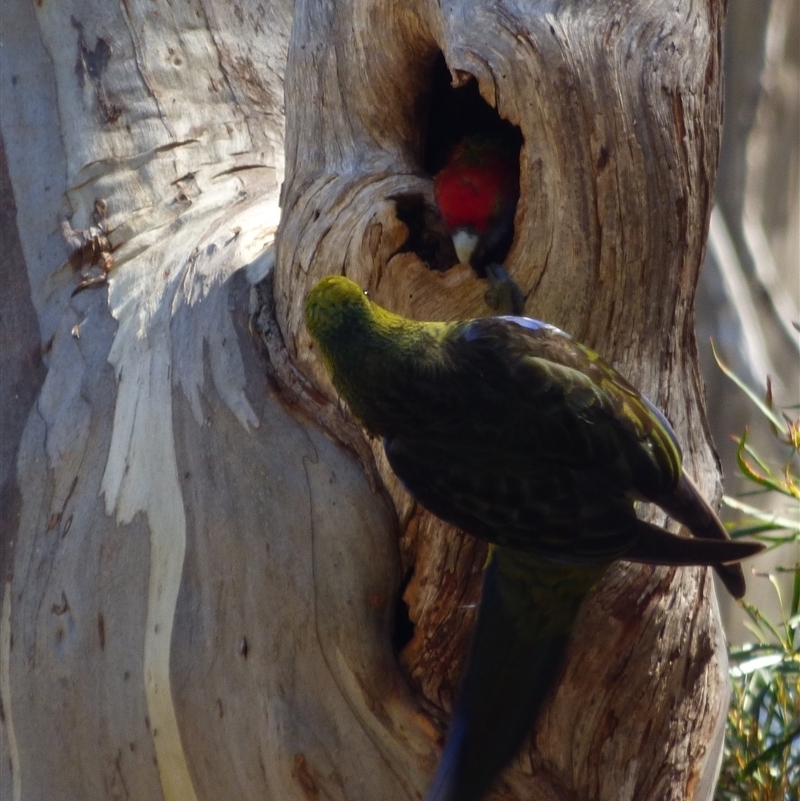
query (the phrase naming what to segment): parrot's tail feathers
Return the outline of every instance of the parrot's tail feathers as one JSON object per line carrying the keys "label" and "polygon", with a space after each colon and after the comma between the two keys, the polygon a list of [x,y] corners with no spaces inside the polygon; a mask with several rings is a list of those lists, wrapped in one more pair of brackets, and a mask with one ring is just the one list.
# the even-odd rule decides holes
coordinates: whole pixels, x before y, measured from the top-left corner
{"label": "parrot's tail feathers", "polygon": [[718,564],[713,566],[718,576],[734,599],[739,600],[745,595],[746,589],[746,583],[744,574],[741,566],[736,562],[731,564]]}
{"label": "parrot's tail feathers", "polygon": [[705,565],[715,567],[724,583],[734,597],[739,598],[744,594],[745,587],[744,576],[739,566],[728,564],[738,562],[762,551],[765,547],[762,543],[729,540],[688,538],[673,534],[659,527],[644,521],[637,521],[639,535],[632,546],[620,557],[629,561],[669,565]]}
{"label": "parrot's tail feathers", "polygon": [[673,518],[687,527],[695,537],[707,539],[730,540],[729,534],[715,512],[705,499],[689,476],[683,473],[676,487],[668,496],[658,499],[657,503]]}
{"label": "parrot's tail feathers", "polygon": [[471,651],[442,757],[426,801],[480,801],[506,765],[512,760],[532,726],[561,669],[571,631],[584,599],[605,571],[606,565],[564,565],[539,561],[530,554],[499,547],[493,552],[484,576],[481,600]]}
{"label": "parrot's tail feathers", "polygon": [[[659,501],[659,505],[676,520],[686,526],[696,537],[729,542],[731,538],[718,516],[702,495],[690,477],[683,473],[677,486],[667,497]],[[745,594],[746,584],[743,571],[738,564],[720,564],[713,565],[721,580],[734,598],[739,599]],[[755,547],[749,556],[763,549]]]}
{"label": "parrot's tail feathers", "polygon": [[451,722],[447,737],[447,745],[438,765],[435,777],[426,797],[426,801],[453,801],[458,781],[458,765],[467,728],[467,722],[463,714],[456,713]]}
{"label": "parrot's tail feathers", "polygon": [[639,535],[632,546],[620,558],[632,561],[670,565],[714,565],[741,561],[762,551],[765,546],[758,542],[733,540],[709,540],[685,537],[671,533],[660,527],[640,520],[637,524]]}

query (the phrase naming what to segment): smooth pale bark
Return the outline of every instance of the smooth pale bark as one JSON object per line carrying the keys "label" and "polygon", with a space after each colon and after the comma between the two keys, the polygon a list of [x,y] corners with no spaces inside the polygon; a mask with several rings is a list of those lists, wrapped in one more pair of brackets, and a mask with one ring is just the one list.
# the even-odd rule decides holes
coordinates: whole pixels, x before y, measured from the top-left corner
{"label": "smooth pale bark", "polygon": [[[433,520],[410,502],[333,397],[301,327],[302,297],[318,276],[344,270],[388,306],[413,316],[446,318],[486,313],[483,285],[466,269],[433,274],[413,253],[399,253],[408,231],[396,218],[393,196],[432,191],[421,169],[425,99],[439,48],[459,81],[476,75],[484,98],[523,130],[522,195],[508,267],[526,294],[527,309],[595,346],[665,408],[680,435],[691,471],[710,496],[718,492],[718,476],[701,415],[691,307],[709,216],[718,145],[721,2],[527,3],[500,11],[494,3],[299,2],[290,44],[291,3],[220,2],[12,3],[4,13],[0,124],[14,197],[21,258],[2,262],[20,297],[20,337],[48,369],[29,414],[2,418],[17,460],[12,472],[3,461],[4,586],[0,635],[4,749],[0,795],[15,799],[419,799],[432,773],[473,615],[485,549]],[[724,647],[707,572],[618,566],[586,609],[563,680],[531,743],[506,779],[509,798],[708,798],[726,703]],[[405,593],[416,630],[398,662],[390,638],[396,595],[405,571],[414,571]],[[272,250],[283,171],[283,78],[287,55],[287,162],[278,248]],[[72,294],[81,277],[95,279],[109,266],[108,284]],[[23,384],[30,399],[42,379],[34,357]],[[251,288],[275,263],[275,309],[267,282]]]}

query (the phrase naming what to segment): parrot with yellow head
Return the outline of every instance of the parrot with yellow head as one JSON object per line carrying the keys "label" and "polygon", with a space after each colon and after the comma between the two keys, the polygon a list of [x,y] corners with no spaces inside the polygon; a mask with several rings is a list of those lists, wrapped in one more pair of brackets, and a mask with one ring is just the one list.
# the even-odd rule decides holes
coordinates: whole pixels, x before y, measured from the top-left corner
{"label": "parrot with yellow head", "polygon": [[[492,544],[472,646],[444,752],[427,801],[479,801],[517,752],[562,665],[567,643],[584,601],[614,560],[671,565],[711,565],[736,599],[745,593],[745,581],[739,562],[764,548],[758,543],[730,540],[721,522],[684,471],[679,443],[663,413],[595,353],[552,325],[522,317],[493,317],[448,323],[411,321],[377,306],[347,277],[324,277],[309,293],[305,308],[305,323],[339,395],[369,433],[382,439],[388,462],[410,494],[424,507],[443,520]],[[679,536],[637,517],[637,501],[654,502],[695,536]]]}

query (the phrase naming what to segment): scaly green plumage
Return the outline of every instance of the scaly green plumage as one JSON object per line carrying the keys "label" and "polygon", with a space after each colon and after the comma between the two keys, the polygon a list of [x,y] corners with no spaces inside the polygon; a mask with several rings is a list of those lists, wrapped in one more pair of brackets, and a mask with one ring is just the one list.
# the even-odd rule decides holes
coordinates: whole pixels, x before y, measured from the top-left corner
{"label": "scaly green plumage", "polygon": [[[664,416],[629,383],[591,351],[552,326],[525,318],[499,317],[452,323],[421,323],[402,318],[371,303],[354,283],[343,277],[327,277],[309,293],[305,320],[336,388],[353,413],[372,434],[382,437],[389,463],[412,495],[425,507],[444,520],[497,546],[486,574],[472,652],[444,754],[428,801],[478,801],[517,750],[560,666],[568,637],[586,595],[614,559],[681,565],[712,564],[737,598],[745,591],[740,566],[728,564],[761,550],[756,543],[731,542],[717,517],[682,470],[678,441]],[[634,503],[639,498],[657,503],[701,539],[680,537],[636,518]]]}
{"label": "scaly green plumage", "polygon": [[[311,290],[306,307],[306,321],[339,393],[371,434],[382,436],[390,463],[413,495],[434,513],[475,536],[563,561],[600,561],[618,558],[672,564],[704,564],[739,560],[759,549],[756,544],[727,542],[724,530],[682,473],[680,452],[675,436],[662,414],[621,376],[591,351],[552,326],[523,318],[490,318],[454,323],[423,323],[404,319],[371,303],[357,286],[343,277],[328,277]],[[679,510],[676,517],[705,541],[678,537],[637,519],[633,501],[642,499]],[[724,570],[735,595],[741,594],[733,570]]]}

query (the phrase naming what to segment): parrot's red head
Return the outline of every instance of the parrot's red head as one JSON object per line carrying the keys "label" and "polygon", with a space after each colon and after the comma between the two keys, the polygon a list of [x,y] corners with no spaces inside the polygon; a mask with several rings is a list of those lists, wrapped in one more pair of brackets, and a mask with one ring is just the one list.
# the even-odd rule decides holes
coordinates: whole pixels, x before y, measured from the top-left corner
{"label": "parrot's red head", "polygon": [[513,230],[513,219],[519,194],[519,177],[517,156],[514,147],[503,139],[486,135],[476,135],[462,140],[453,151],[447,164],[434,178],[435,200],[446,226],[451,234],[457,254],[462,263],[471,263],[474,255],[484,260],[495,246],[510,236]]}

